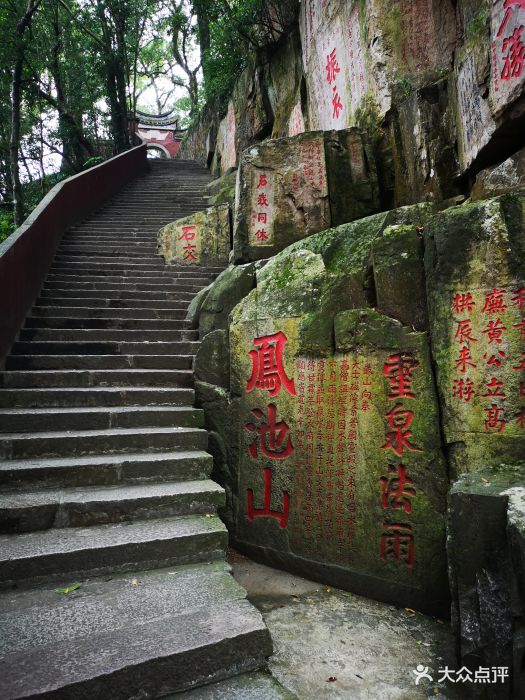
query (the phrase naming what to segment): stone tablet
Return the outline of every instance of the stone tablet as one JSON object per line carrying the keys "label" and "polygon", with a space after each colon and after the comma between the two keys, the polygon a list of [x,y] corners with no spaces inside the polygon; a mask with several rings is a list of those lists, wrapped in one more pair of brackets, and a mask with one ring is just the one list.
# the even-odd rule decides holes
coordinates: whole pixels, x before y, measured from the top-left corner
{"label": "stone tablet", "polygon": [[216,265],[227,264],[230,247],[230,217],[228,204],[210,208],[166,225],[160,230],[158,238],[159,251],[167,263],[190,265]]}
{"label": "stone tablet", "polygon": [[490,102],[493,113],[497,115],[522,95],[525,82],[525,0],[494,0],[491,13],[491,73]]}
{"label": "stone tablet", "polygon": [[410,333],[397,322],[367,309],[342,312],[336,319],[336,352],[324,357],[309,356],[301,349],[299,319],[287,318],[240,322],[229,327],[241,426],[236,539],[243,544],[251,544],[305,572],[324,571],[339,585],[400,604],[444,612],[446,600],[443,515],[447,482],[445,464],[440,449],[437,404],[433,386],[428,344],[424,333]]}
{"label": "stone tablet", "polygon": [[453,469],[460,473],[504,462],[509,463],[522,459],[525,449],[525,195],[505,195],[498,198],[447,211],[432,220],[426,232],[426,264],[427,286],[434,355],[441,398],[444,436],[450,448]]}

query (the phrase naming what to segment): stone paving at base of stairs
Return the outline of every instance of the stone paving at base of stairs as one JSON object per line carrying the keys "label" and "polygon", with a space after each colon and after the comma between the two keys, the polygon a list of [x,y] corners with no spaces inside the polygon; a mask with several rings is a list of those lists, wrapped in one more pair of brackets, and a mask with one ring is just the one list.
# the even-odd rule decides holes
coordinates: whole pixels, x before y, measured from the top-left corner
{"label": "stone paving at base of stairs", "polygon": [[236,579],[248,592],[248,599],[261,611],[273,639],[274,653],[269,662],[269,671],[285,690],[259,691],[255,685],[252,692],[246,686],[243,694],[203,694],[187,695],[193,699],[262,700],[295,697],[299,700],[412,700],[435,697],[450,700],[470,698],[469,684],[463,683],[457,686],[424,680],[416,687],[413,670],[420,664],[429,668],[429,674],[437,681],[439,668],[460,669],[455,659],[454,640],[449,623],[405,609],[382,603],[304,579],[257,563],[231,550],[229,558]]}

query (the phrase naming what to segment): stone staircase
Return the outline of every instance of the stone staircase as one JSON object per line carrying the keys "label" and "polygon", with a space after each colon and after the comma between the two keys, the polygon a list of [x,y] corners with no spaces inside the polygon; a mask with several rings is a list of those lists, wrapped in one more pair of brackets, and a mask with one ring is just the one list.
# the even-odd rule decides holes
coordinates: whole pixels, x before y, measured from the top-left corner
{"label": "stone staircase", "polygon": [[215,512],[224,499],[223,490],[208,478],[212,469],[202,411],[194,409],[192,362],[198,343],[196,331],[189,330],[184,319],[188,302],[220,272],[220,268],[166,267],[156,252],[156,235],[162,225],[204,207],[203,189],[209,173],[191,162],[153,161],[149,172],[136,179],[90,218],[66,231],[39,297],[0,376],[0,603],[0,698],[101,698],[110,700],[159,697],[261,667],[271,652],[271,641],[259,613],[249,604],[224,560],[228,534]]}

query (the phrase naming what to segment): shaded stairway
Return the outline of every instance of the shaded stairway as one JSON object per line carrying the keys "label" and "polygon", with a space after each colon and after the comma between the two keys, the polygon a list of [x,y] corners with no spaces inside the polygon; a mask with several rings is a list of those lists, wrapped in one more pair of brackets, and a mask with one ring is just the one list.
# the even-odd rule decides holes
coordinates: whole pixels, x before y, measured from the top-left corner
{"label": "shaded stairway", "polygon": [[[260,614],[245,599],[245,592],[234,582],[224,558],[228,535],[215,510],[223,501],[223,490],[209,479],[212,463],[201,411],[194,408],[192,361],[198,345],[196,332],[188,329],[184,318],[189,300],[215,277],[220,268],[166,267],[155,251],[159,226],[204,207],[203,189],[209,178],[207,171],[192,163],[158,161],[89,219],[66,231],[41,294],[20,333],[0,379],[0,581],[0,697],[101,698],[157,697],[262,666],[272,647]],[[82,584],[71,593],[55,592],[77,582]]]}

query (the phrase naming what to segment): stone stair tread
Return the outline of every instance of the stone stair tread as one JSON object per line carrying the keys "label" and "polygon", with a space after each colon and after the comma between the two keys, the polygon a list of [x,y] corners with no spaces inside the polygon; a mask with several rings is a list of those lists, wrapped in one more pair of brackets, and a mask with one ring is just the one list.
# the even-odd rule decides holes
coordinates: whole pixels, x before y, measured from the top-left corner
{"label": "stone stair tread", "polygon": [[171,497],[176,498],[181,495],[194,495],[206,493],[216,495],[223,494],[224,490],[217,483],[207,479],[189,481],[182,481],[136,484],[122,484],[86,487],[82,486],[59,489],[39,489],[34,491],[14,492],[2,492],[0,503],[0,519],[4,511],[12,509],[24,509],[36,507],[73,504],[104,503],[110,504],[162,497]]}
{"label": "stone stair tread", "polygon": [[[97,632],[112,629],[118,629],[130,624],[140,624],[165,615],[198,609],[211,602],[215,604],[245,599],[246,594],[231,575],[231,567],[224,561],[215,561],[209,563],[188,565],[118,575],[110,580],[95,578],[83,580],[81,587],[69,595],[64,605],[64,598],[55,592],[56,584],[48,584],[35,589],[4,592],[0,593],[0,624],[4,632],[0,638],[0,656],[36,647],[46,646],[55,642],[82,638]],[[131,585],[132,578],[137,580],[136,590]],[[130,588],[135,596],[130,602]],[[96,616],[88,617],[94,611]]]}
{"label": "stone stair tread", "polygon": [[174,452],[133,453],[98,455],[88,455],[80,457],[52,458],[41,459],[35,458],[19,460],[0,460],[0,471],[24,471],[30,469],[50,469],[55,468],[91,466],[120,465],[124,462],[148,462],[168,460],[180,460],[189,458],[212,459],[208,452],[197,450],[178,450]]}
{"label": "stone stair tread", "polygon": [[24,561],[31,564],[32,571],[39,572],[39,559],[46,556],[75,553],[86,554],[104,548],[115,549],[120,546],[138,544],[152,540],[161,541],[173,539],[188,538],[201,534],[227,534],[225,526],[217,516],[199,515],[186,515],[167,518],[150,519],[132,522],[98,525],[82,528],[55,528],[47,530],[15,534],[0,534],[0,576],[4,566],[14,562]]}
{"label": "stone stair tread", "polygon": [[126,627],[102,631],[73,640],[59,641],[30,650],[12,653],[0,663],[0,693],[12,699],[25,697],[110,698],[114,700],[124,700],[130,696],[157,697],[166,693],[185,689],[243,671],[252,670],[261,666],[272,651],[268,633],[259,612],[245,600],[235,600],[176,614],[166,613],[142,624],[130,624]]}
{"label": "stone stair tread", "polygon": [[[205,431],[199,428],[183,427],[174,426],[167,428],[158,427],[136,428],[111,428],[100,430],[85,430],[55,431],[48,431],[36,433],[10,433],[4,432],[0,434],[2,441],[15,440],[25,440],[29,441],[33,439],[49,439],[75,436],[88,438],[98,436],[103,436],[143,434],[156,434],[163,435],[176,432],[200,434]],[[30,414],[33,409],[29,409]],[[198,409],[191,409],[197,411]]]}

